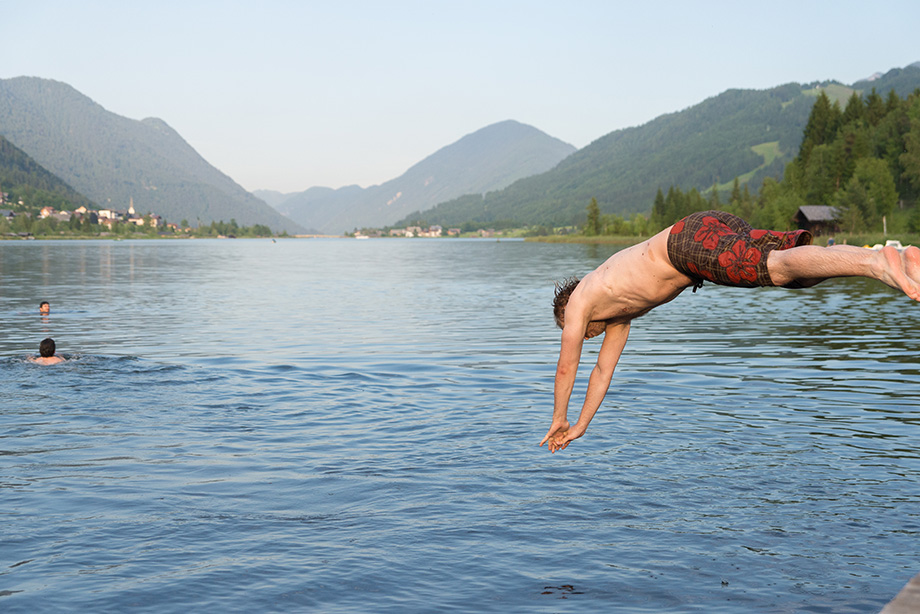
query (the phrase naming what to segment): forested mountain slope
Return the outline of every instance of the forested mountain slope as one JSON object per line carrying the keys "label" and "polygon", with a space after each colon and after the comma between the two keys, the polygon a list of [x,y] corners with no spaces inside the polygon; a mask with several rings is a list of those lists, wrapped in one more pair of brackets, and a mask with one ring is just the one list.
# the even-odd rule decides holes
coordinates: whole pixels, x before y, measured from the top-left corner
{"label": "forested mountain slope", "polygon": [[[62,180],[44,168],[0,134],[0,191],[6,193],[14,209],[21,198],[33,209],[51,205],[59,210],[70,210],[83,206],[94,208],[93,202],[77,192]],[[9,208],[12,206],[8,203],[1,208]]]}
{"label": "forested mountain slope", "polygon": [[714,184],[729,185],[736,176],[756,191],[765,177],[781,178],[785,165],[796,157],[808,117],[818,93],[829,90],[842,105],[853,91],[868,92],[874,88],[883,98],[892,88],[904,97],[920,86],[920,67],[915,65],[893,70],[876,80],[859,82],[850,87],[835,83],[782,85],[768,90],[729,90],[685,110],[659,117],[644,125],[612,132],[583,148],[546,173],[520,180],[505,189],[482,195],[468,195],[407,216],[398,225],[420,221],[454,227],[467,223],[486,225],[565,225],[584,221],[586,206],[595,197],[603,213],[627,216],[636,213],[649,214],[658,188],[671,186],[706,189]]}

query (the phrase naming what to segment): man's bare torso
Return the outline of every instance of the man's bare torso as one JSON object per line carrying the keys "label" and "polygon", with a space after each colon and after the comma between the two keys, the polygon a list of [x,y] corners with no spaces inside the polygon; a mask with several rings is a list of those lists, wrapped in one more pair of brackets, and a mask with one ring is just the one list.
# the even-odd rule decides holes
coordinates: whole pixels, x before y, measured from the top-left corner
{"label": "man's bare torso", "polygon": [[667,243],[670,227],[645,241],[617,252],[595,270],[585,276],[573,292],[566,309],[567,313],[573,308],[584,310],[587,321],[605,321],[609,323],[623,323],[645,314],[650,310],[673,299],[692,283],[691,279],[675,269],[668,258]]}

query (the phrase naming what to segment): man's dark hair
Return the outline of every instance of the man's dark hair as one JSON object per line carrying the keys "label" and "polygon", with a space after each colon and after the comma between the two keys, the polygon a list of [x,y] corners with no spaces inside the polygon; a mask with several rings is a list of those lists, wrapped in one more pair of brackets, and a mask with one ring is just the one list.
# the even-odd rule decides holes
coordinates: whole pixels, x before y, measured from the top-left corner
{"label": "man's dark hair", "polygon": [[42,301],[39,306],[40,308],[46,305],[48,305],[50,304],[46,301]]}
{"label": "man's dark hair", "polygon": [[556,282],[555,287],[555,294],[553,302],[553,312],[556,325],[561,329],[563,326],[563,320],[565,308],[572,292],[579,282],[579,278],[573,276],[560,282]]}
{"label": "man's dark hair", "polygon": [[50,338],[45,338],[40,344],[39,350],[41,357],[45,358],[54,356],[56,348],[54,340]]}

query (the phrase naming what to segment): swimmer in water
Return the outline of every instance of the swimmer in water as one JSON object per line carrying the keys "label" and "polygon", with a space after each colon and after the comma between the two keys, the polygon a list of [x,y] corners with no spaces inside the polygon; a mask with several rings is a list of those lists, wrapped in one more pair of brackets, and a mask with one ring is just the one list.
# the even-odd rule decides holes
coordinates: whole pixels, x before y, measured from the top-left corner
{"label": "swimmer in water", "polygon": [[56,345],[53,339],[47,338],[40,343],[39,349],[40,355],[39,357],[30,357],[29,360],[37,364],[46,365],[58,364],[65,361],[65,359],[55,354],[56,349]]}
{"label": "swimmer in water", "polygon": [[42,301],[40,304],[39,309],[40,315],[48,315],[50,312],[50,304],[46,301]]}

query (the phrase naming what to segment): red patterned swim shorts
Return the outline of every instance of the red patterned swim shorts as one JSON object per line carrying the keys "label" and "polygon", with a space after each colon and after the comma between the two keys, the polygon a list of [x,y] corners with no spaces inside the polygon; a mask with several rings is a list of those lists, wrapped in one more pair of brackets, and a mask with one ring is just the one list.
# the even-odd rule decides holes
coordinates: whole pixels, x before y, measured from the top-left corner
{"label": "red patterned swim shorts", "polygon": [[[694,281],[695,289],[701,286],[704,280],[717,284],[740,287],[774,286],[767,268],[767,257],[770,251],[787,249],[812,243],[812,234],[806,230],[783,232],[754,229],[741,218],[722,211],[705,211],[692,214],[680,220],[672,226],[667,242],[668,255],[674,267]],[[802,287],[794,282],[786,287]]]}

